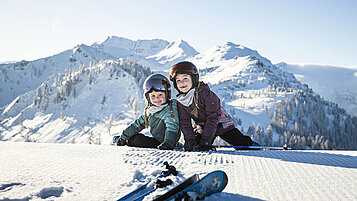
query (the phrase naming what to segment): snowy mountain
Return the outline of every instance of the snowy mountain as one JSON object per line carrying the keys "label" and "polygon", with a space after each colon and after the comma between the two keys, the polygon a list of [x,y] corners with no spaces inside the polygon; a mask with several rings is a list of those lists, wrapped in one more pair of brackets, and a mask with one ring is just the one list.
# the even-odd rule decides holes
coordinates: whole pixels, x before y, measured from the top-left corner
{"label": "snowy mountain", "polygon": [[347,112],[353,116],[357,116],[357,68],[355,69],[339,67],[322,65],[299,65],[280,63],[275,65],[279,67],[283,70],[293,73],[298,80],[303,83],[307,84],[317,93],[326,99],[332,102],[337,103],[340,107],[344,108]]}
{"label": "snowy mountain", "polygon": [[[305,149],[357,149],[357,118],[350,115],[334,103],[324,100],[310,88],[296,79],[294,75],[274,65],[256,51],[230,42],[216,46],[203,53],[199,54],[183,40],[178,40],[171,43],[160,39],[135,41],[112,36],[102,43],[96,43],[91,46],[82,45],[54,56],[34,61],[0,65],[1,75],[1,97],[5,97],[2,101],[0,121],[0,139],[4,141],[25,141],[111,144],[111,135],[118,134],[143,111],[144,105],[141,88],[143,81],[152,71],[166,74],[171,65],[182,60],[192,61],[200,71],[200,79],[209,84],[212,89],[222,99],[222,104],[231,115],[237,127],[262,145],[279,146],[286,144],[294,148]],[[11,97],[6,97],[7,93],[12,93]]]}
{"label": "snowy mountain", "polygon": [[[83,44],[76,47],[53,56],[32,61],[23,61],[14,63],[0,64],[0,108],[8,104],[18,96],[36,88],[50,77],[63,73],[67,70],[77,69],[81,65],[87,66],[92,62],[96,62],[109,59],[114,60],[117,58],[129,58],[153,69],[160,70],[167,69],[162,64],[158,63],[156,54],[163,50],[160,54],[160,62],[167,64],[175,63],[187,57],[197,54],[197,52],[185,42],[181,40],[176,42],[170,43],[166,41],[158,39],[150,40],[140,40],[134,41],[119,37],[113,36],[108,38],[102,43],[95,43],[89,46]],[[146,59],[146,57],[152,57],[152,59]],[[168,54],[165,57],[165,51]],[[164,58],[168,58],[166,62]]]}
{"label": "snowy mountain", "polygon": [[273,108],[278,101],[285,97],[284,93],[272,100],[268,98],[252,101],[252,97],[256,97],[255,93],[261,90],[267,89],[268,91],[271,80],[278,79],[290,78],[290,83],[296,83],[292,75],[286,73],[282,77],[283,72],[279,71],[266,59],[258,55],[258,53],[245,47],[228,42],[222,46],[217,46],[209,50],[205,53],[199,55],[189,60],[197,65],[200,71],[201,79],[205,82],[210,84],[213,89],[221,98],[223,103],[228,107],[234,109],[233,111],[238,112],[236,116],[246,120],[243,121],[243,127],[247,128],[253,121],[263,123],[262,126],[267,127],[269,123],[269,119],[266,114],[266,108],[261,106],[264,104],[268,107]]}
{"label": "snowy mountain", "polygon": [[100,43],[95,43],[91,46],[113,56],[121,58],[125,58],[131,56],[140,56],[144,57],[148,56],[153,55],[164,49],[169,43],[169,42],[160,39],[148,40],[137,40],[135,41],[120,37],[112,36],[107,38],[104,42]]}
{"label": "snowy mountain", "polygon": [[171,66],[180,61],[185,60],[185,59],[196,55],[199,54],[199,53],[186,42],[182,40],[178,40],[171,43],[164,49],[154,55],[146,57],[146,59],[153,60],[160,64],[162,64],[166,66]]}
{"label": "snowy mountain", "polygon": [[83,44],[76,47],[53,56],[32,61],[24,61],[6,64],[0,64],[0,108],[8,104],[18,96],[35,89],[48,79],[61,73],[65,73],[65,71],[76,69],[81,65],[88,66],[90,62],[98,62],[99,60],[114,59],[114,57],[110,55],[96,50],[86,45]]}
{"label": "snowy mountain", "polygon": [[[132,61],[128,60],[119,59],[116,61],[111,60],[98,62],[87,67],[80,65],[79,69],[67,72],[50,78],[44,82],[35,90],[31,91],[19,96],[5,107],[1,115],[2,118],[0,131],[2,140],[19,141],[48,142],[87,143],[93,143],[100,144],[104,141],[108,144],[111,140],[111,135],[110,130],[114,123],[124,127],[143,110],[144,104],[140,85],[150,73],[150,70]],[[113,122],[115,118],[117,123]]]}
{"label": "snowy mountain", "polygon": [[311,90],[307,85],[303,84],[296,79],[293,74],[282,70],[274,65],[267,59],[259,55],[257,52],[245,47],[228,42],[222,46],[217,46],[204,53],[188,59],[197,65],[200,71],[201,79],[210,84],[212,89],[220,96],[224,106],[234,118],[235,124],[240,126],[241,130],[249,135],[256,141],[261,144],[279,146],[286,144],[295,148],[303,149],[310,148],[316,149],[337,148],[341,148],[356,149],[357,141],[357,118],[347,114],[345,110],[339,108],[337,105],[325,100]]}
{"label": "snowy mountain", "polygon": [[132,41],[132,40],[120,37],[113,36],[109,37],[105,41],[100,44],[96,43],[91,46],[98,50],[104,52],[113,56],[116,58],[129,58],[134,60],[144,65],[149,67],[153,70],[165,71],[167,67],[172,65],[187,58],[198,54],[198,52],[186,42],[182,40],[178,40],[171,43],[164,40],[157,39],[149,40],[140,40]]}

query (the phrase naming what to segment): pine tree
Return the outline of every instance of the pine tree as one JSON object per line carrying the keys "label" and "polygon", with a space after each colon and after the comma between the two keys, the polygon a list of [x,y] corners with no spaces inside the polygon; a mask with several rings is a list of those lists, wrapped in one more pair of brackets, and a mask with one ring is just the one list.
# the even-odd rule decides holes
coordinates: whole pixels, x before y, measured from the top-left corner
{"label": "pine tree", "polygon": [[106,125],[107,127],[108,134],[110,137],[110,130],[112,126],[113,122],[113,114],[111,114]]}
{"label": "pine tree", "polygon": [[251,126],[250,125],[247,131],[247,135],[248,135],[252,138],[253,138],[256,130],[255,127],[255,123],[253,122]]}
{"label": "pine tree", "polygon": [[19,120],[20,128],[20,129],[21,134],[24,128],[23,123],[23,114],[21,111]]}
{"label": "pine tree", "polygon": [[101,101],[101,103],[103,106],[106,101],[106,97],[105,94],[104,94]]}
{"label": "pine tree", "polygon": [[263,144],[262,141],[261,129],[259,123],[256,128],[255,135],[257,137],[253,138],[260,144]]}
{"label": "pine tree", "polygon": [[271,125],[269,123],[269,126],[267,128],[267,134],[265,140],[266,138],[266,145],[268,146],[272,146],[273,144],[272,145],[273,141],[273,130]]}
{"label": "pine tree", "polygon": [[139,107],[138,100],[135,98],[132,103],[132,107],[135,113],[137,113],[139,111]]}
{"label": "pine tree", "polygon": [[76,86],[74,84],[73,89],[73,98],[76,98],[77,94]]}
{"label": "pine tree", "polygon": [[90,144],[94,144],[94,135],[92,131],[90,131],[89,133],[88,140],[89,145]]}
{"label": "pine tree", "polygon": [[239,117],[238,121],[238,125],[241,126],[242,125],[242,121]]}

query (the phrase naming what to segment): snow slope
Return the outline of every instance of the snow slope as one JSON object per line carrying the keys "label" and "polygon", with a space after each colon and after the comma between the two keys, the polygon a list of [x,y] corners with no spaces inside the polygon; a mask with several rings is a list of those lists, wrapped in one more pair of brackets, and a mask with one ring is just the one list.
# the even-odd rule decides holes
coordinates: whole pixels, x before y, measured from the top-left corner
{"label": "snow slope", "polygon": [[315,92],[323,97],[328,100],[336,103],[347,111],[350,115],[357,116],[357,68],[346,68],[333,66],[321,65],[302,65],[292,64],[281,63],[277,64],[281,69],[289,72],[294,73],[295,77],[301,82],[309,85]]}
{"label": "snow slope", "polygon": [[52,56],[32,61],[23,61],[15,63],[0,64],[0,109],[8,104],[18,96],[33,90],[47,80],[61,73],[65,73],[65,71],[70,71],[77,68],[81,65],[87,66],[92,62],[97,62],[101,60],[114,59],[113,56],[99,51],[86,45],[82,44],[73,48]]}
{"label": "snow slope", "polygon": [[167,161],[176,167],[179,172],[178,177],[170,176],[174,184],[168,187],[158,190],[151,195],[147,196],[145,200],[150,200],[156,195],[162,194],[187,178],[197,173],[202,177],[213,170],[222,170],[226,172],[229,179],[228,184],[223,193],[212,195],[204,200],[292,200],[357,200],[357,151],[236,151],[225,149],[214,152],[198,152],[166,151],[151,149],[97,145],[6,142],[0,142],[0,151],[3,155],[0,159],[0,200],[115,200],[119,198],[158,175],[164,168],[163,162]]}
{"label": "snow slope", "polygon": [[[112,139],[110,135],[110,131],[117,132],[117,127],[122,130],[135,118],[142,112],[144,105],[141,89],[137,82],[142,82],[150,72],[143,73],[135,62],[120,60],[114,61],[110,60],[108,61],[102,61],[97,64],[86,67],[82,66],[77,70],[61,75],[55,76],[39,86],[37,90],[31,91],[18,97],[4,109],[0,117],[7,117],[0,120],[0,139],[14,141],[55,142],[88,143],[110,143]],[[136,78],[129,72],[135,67],[135,72]]]}

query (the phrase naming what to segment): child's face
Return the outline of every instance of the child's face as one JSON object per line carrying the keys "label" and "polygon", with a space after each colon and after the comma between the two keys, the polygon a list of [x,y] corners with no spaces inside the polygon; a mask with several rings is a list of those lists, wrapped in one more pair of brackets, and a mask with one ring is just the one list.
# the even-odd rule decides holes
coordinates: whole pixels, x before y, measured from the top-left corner
{"label": "child's face", "polygon": [[159,91],[153,91],[149,93],[150,102],[154,105],[156,106],[160,106],[166,102],[166,97],[165,92]]}
{"label": "child's face", "polygon": [[191,90],[191,89],[193,85],[191,76],[187,74],[178,74],[175,79],[176,84],[179,91],[183,93],[186,93]]}

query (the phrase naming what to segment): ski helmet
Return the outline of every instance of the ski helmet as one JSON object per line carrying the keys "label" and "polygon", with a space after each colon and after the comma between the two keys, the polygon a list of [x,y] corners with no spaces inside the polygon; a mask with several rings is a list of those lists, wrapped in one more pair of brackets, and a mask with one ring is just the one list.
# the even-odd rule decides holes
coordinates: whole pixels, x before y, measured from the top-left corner
{"label": "ski helmet", "polygon": [[171,67],[169,77],[170,79],[173,83],[176,90],[179,91],[177,87],[175,79],[178,74],[188,74],[191,76],[193,84],[193,87],[198,87],[199,77],[198,71],[196,67],[193,63],[187,61],[183,61],[176,64]]}
{"label": "ski helmet", "polygon": [[164,91],[166,96],[166,102],[168,102],[170,100],[171,96],[171,90],[169,81],[164,75],[158,74],[152,74],[154,75],[150,75],[145,81],[143,85],[144,96],[150,104],[150,99],[148,94],[154,90],[157,91]]}

